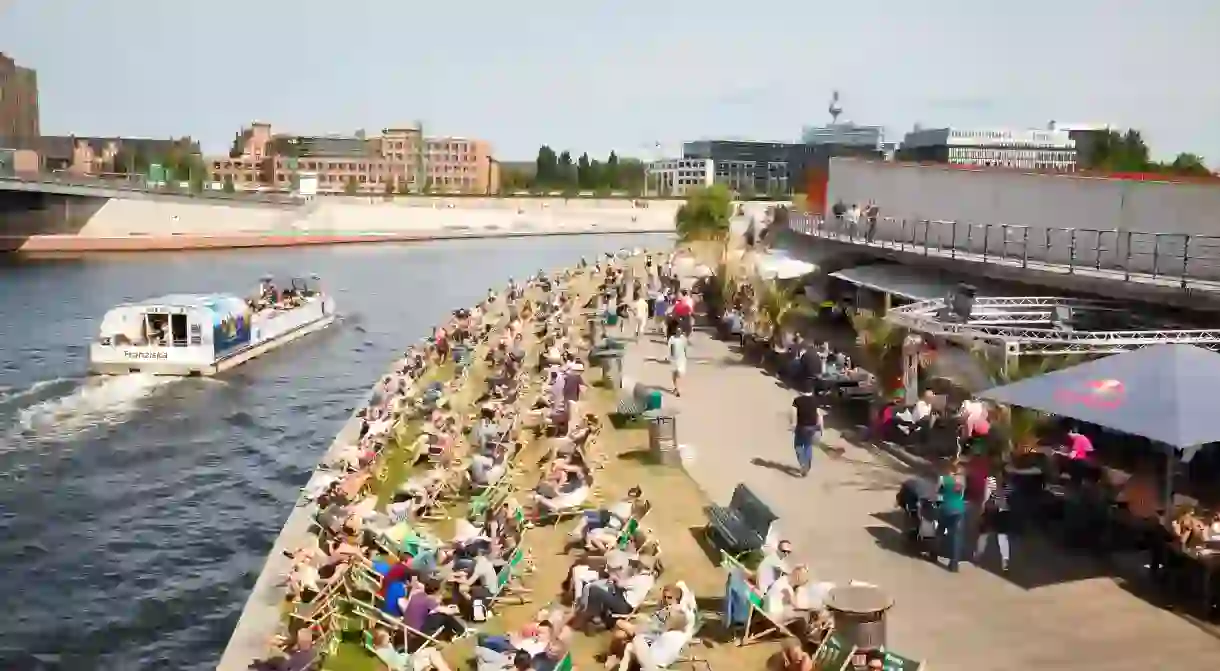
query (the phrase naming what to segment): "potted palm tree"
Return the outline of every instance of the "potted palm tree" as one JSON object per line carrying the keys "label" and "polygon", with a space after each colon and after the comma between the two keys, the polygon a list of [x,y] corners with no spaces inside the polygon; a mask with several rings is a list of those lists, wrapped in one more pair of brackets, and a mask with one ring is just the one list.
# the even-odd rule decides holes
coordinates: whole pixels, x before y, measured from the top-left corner
{"label": "potted palm tree", "polygon": [[796,305],[795,291],[772,278],[761,283],[756,294],[757,309],[762,333],[768,346],[767,365],[775,365],[776,347],[782,345],[789,316]]}
{"label": "potted palm tree", "polygon": [[[1080,362],[1081,357],[1074,355],[1065,355],[1053,357],[1030,357],[1007,359],[1001,351],[995,348],[976,347],[971,352],[990,387],[1001,386],[1054,371]],[[992,424],[998,441],[992,445],[1006,459],[1012,455],[1030,452],[1037,446],[1040,430],[1046,422],[1046,415],[1025,408],[996,404],[996,416]]]}

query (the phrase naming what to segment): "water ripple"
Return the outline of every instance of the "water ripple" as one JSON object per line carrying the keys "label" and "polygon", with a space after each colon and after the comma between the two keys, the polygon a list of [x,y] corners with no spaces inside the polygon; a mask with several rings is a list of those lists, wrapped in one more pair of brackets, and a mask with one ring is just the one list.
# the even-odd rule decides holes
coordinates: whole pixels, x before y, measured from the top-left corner
{"label": "water ripple", "polygon": [[[317,460],[388,363],[455,306],[473,303],[492,285],[606,250],[660,243],[660,238],[610,236],[595,238],[477,241],[355,249],[304,249],[196,254],[131,260],[8,264],[0,267],[0,315],[24,318],[0,320],[0,341],[5,343],[0,375],[0,607],[7,617],[0,629],[0,669],[153,669],[200,670],[214,667],[275,536]],[[243,290],[232,278],[247,278],[252,285],[262,273],[288,274],[319,271],[335,292],[342,313],[360,316],[214,379],[80,378],[93,323],[111,305],[148,294],[150,285],[165,293]]]}

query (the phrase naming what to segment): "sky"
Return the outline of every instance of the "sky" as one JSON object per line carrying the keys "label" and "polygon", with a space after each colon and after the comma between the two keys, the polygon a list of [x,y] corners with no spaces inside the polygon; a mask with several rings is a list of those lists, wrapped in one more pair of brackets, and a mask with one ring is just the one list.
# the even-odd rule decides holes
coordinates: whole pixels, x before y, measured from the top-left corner
{"label": "sky", "polygon": [[380,130],[420,119],[429,135],[456,135],[489,140],[500,160],[532,160],[541,144],[602,157],[610,151],[645,158],[678,152],[682,141],[719,137],[795,142],[803,125],[823,125],[832,91],[840,90],[845,120],[885,126],[894,141],[914,125],[1028,129],[1058,123],[1104,123],[1141,129],[1158,159],[1191,150],[1220,168],[1220,89],[1214,71],[1220,60],[1220,5],[1216,0],[1023,0],[852,0],[770,0],[756,5],[735,0],[456,0],[432,3],[404,0],[204,0],[0,0],[0,50],[38,71],[43,134],[162,137],[191,135],[211,154],[225,151],[237,131],[257,119],[280,131],[314,134]]}

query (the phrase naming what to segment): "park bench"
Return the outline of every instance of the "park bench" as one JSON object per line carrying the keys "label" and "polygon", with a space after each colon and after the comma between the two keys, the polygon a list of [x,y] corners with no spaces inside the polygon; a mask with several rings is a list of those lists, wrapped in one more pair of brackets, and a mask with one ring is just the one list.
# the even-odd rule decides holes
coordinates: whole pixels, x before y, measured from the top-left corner
{"label": "park bench", "polygon": [[734,555],[739,555],[760,550],[767,544],[772,528],[778,517],[750,488],[740,483],[734,490],[728,506],[711,505],[705,508],[708,519],[707,532],[711,540]]}

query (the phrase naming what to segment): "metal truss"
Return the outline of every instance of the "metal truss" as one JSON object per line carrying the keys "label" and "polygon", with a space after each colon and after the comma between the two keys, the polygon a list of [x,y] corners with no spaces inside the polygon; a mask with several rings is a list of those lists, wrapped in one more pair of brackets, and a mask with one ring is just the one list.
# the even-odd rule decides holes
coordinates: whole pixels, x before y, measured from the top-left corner
{"label": "metal truss", "polygon": [[1170,329],[1103,331],[1073,331],[1058,329],[1052,326],[1055,308],[1067,308],[1074,312],[1109,311],[1120,309],[1117,303],[1060,297],[980,297],[975,299],[969,320],[962,322],[944,321],[941,316],[950,310],[945,299],[926,300],[891,309],[885,317],[888,321],[915,332],[966,342],[981,342],[1003,347],[1008,356],[1055,356],[1071,354],[1107,354],[1163,343],[1192,344],[1213,349],[1220,349],[1220,330],[1206,329]]}

